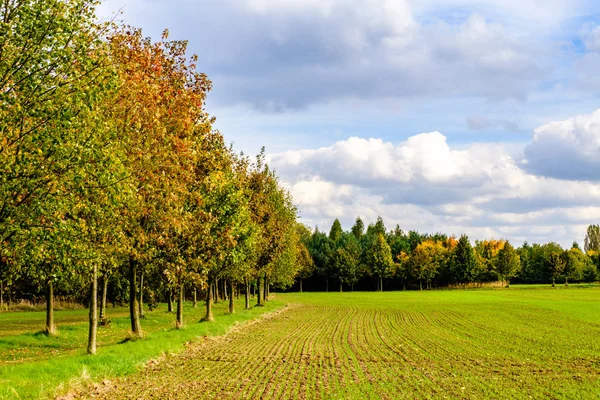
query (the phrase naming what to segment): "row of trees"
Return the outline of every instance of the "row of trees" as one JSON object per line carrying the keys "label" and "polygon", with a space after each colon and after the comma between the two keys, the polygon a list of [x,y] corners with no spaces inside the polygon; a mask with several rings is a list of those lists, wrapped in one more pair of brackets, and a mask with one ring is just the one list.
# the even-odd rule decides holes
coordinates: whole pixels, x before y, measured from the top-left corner
{"label": "row of trees", "polygon": [[[480,284],[502,281],[507,286],[511,280],[526,283],[553,283],[562,279],[567,285],[569,281],[590,282],[597,280],[600,263],[600,230],[597,225],[591,225],[586,236],[584,252],[575,242],[570,249],[564,249],[557,243],[536,244],[530,245],[526,243],[516,249],[507,240],[490,240],[476,241],[474,247],[466,235],[457,238],[439,233],[432,235],[411,231],[406,233],[397,227],[388,232],[381,218],[366,228],[362,220],[358,217],[350,231],[344,232],[339,221],[335,220],[328,235],[317,228],[310,236],[305,235],[303,240],[314,262],[314,270],[304,270],[300,278],[309,279],[314,288],[322,289],[329,290],[329,282],[338,284],[340,292],[345,284],[352,289],[358,284],[364,289],[373,289],[371,282],[375,281],[375,289],[383,290],[384,282],[396,289],[410,287],[422,289],[437,286]],[[298,287],[302,291],[302,280]]]}
{"label": "row of trees", "polygon": [[263,152],[253,161],[235,153],[212,127],[214,120],[203,107],[212,82],[196,69],[197,56],[187,57],[185,41],[169,41],[166,30],[158,43],[144,37],[139,29],[96,20],[94,13],[96,2],[87,0],[6,0],[0,7],[0,307],[7,295],[10,299],[47,297],[46,333],[55,334],[53,299],[57,293],[86,301],[90,306],[89,353],[95,353],[98,319],[104,319],[107,300],[129,302],[132,335],[141,337],[144,294],[151,304],[159,300],[177,303],[176,327],[182,327],[184,295],[203,291],[206,301],[206,320],[213,320],[211,305],[218,289],[227,291],[230,299],[239,286],[244,290],[249,308],[249,285],[257,285],[259,306],[267,297],[269,285],[290,286],[307,253],[299,238],[306,233],[298,223],[291,197],[265,162]]}

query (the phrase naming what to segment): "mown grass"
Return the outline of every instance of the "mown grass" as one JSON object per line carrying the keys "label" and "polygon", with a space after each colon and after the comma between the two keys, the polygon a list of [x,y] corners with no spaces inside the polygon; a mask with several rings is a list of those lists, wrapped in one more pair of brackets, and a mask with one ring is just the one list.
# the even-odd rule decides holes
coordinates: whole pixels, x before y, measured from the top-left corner
{"label": "mown grass", "polygon": [[278,299],[290,304],[284,313],[231,333],[226,339],[193,344],[182,354],[167,358],[149,370],[109,383],[94,393],[101,398],[187,398],[191,397],[214,398],[390,398],[452,398],[469,399],[492,398],[598,398],[600,387],[600,289],[596,288],[545,288],[511,290],[471,290],[375,293],[311,293],[278,295]]}
{"label": "mown grass", "polygon": [[130,327],[127,308],[108,308],[108,315],[112,322],[109,327],[100,327],[98,333],[98,355],[92,356],[85,355],[88,310],[58,311],[55,316],[59,334],[52,338],[41,333],[45,319],[44,312],[10,312],[0,313],[0,398],[40,398],[56,396],[83,382],[100,380],[133,373],[145,362],[162,355],[182,351],[185,343],[197,337],[221,335],[235,325],[281,307],[283,302],[275,300],[268,302],[266,307],[243,310],[243,299],[236,301],[237,314],[228,315],[226,302],[217,303],[214,308],[216,323],[197,323],[203,315],[203,302],[195,310],[190,303],[186,303],[184,311],[185,330],[174,330],[175,314],[167,313],[165,303],[152,312],[146,311],[142,324],[146,339],[121,343],[127,338]]}

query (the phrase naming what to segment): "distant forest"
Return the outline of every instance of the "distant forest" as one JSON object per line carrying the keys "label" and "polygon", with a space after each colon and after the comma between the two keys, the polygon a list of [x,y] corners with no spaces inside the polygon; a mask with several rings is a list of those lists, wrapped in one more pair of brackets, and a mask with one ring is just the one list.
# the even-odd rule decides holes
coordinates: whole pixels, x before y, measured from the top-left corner
{"label": "distant forest", "polygon": [[398,225],[389,232],[380,216],[376,222],[365,227],[364,222],[358,217],[349,232],[343,231],[339,220],[335,220],[328,233],[315,228],[314,232],[306,231],[303,236],[303,241],[312,259],[302,271],[292,290],[305,290],[314,291],[430,289],[435,287],[464,286],[481,286],[493,283],[507,286],[511,283],[569,284],[569,282],[593,282],[597,280],[600,266],[600,228],[597,224],[588,227],[583,250],[575,241],[570,249],[563,249],[559,243],[531,244],[526,242],[516,249],[508,240],[498,239],[475,241],[474,247],[465,234],[458,238],[441,233],[425,234],[414,231],[404,232]]}

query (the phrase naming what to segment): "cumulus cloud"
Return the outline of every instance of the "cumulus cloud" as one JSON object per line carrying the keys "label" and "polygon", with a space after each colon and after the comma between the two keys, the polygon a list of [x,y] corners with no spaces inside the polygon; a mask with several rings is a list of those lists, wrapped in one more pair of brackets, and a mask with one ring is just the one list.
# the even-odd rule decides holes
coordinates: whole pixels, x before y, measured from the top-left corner
{"label": "cumulus cloud", "polygon": [[[372,221],[380,214],[391,223],[399,223],[403,228],[456,233],[468,233],[478,238],[490,235],[518,240],[532,240],[543,235],[567,244],[578,236],[564,236],[575,232],[582,235],[578,229],[600,216],[600,185],[592,182],[563,181],[555,177],[540,176],[522,168],[520,163],[508,154],[501,144],[474,144],[464,148],[454,148],[448,144],[445,136],[438,132],[416,134],[398,145],[378,139],[365,139],[354,137],[317,149],[290,151],[269,155],[269,161],[286,180],[303,189],[293,191],[294,196],[301,206],[305,220],[310,223],[329,224],[333,218],[340,218],[349,225],[358,214]],[[549,137],[561,137],[552,123],[537,129],[526,153],[531,155],[531,148]],[[572,125],[591,127],[592,123],[578,119]]]}
{"label": "cumulus cloud", "polygon": [[572,180],[581,180],[600,181],[600,109],[592,114],[579,116],[563,121],[552,122],[535,129],[532,141],[525,149],[525,169],[535,174],[561,179]]}

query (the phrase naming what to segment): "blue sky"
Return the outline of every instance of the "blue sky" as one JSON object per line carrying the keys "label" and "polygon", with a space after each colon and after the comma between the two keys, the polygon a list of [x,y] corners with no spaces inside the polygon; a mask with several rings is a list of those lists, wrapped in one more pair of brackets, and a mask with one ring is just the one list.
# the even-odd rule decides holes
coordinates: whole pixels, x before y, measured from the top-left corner
{"label": "blue sky", "polygon": [[582,0],[283,0],[105,0],[97,13],[106,18],[121,9],[120,20],[143,29],[147,35],[157,39],[164,28],[169,28],[172,39],[188,39],[190,51],[199,55],[199,68],[214,81],[207,107],[217,118],[216,126],[237,149],[253,155],[265,144],[270,159],[293,194],[305,223],[328,228],[337,216],[347,229],[358,215],[370,222],[381,214],[390,229],[397,223],[405,230],[438,231],[480,239],[485,237],[506,238],[516,243],[555,240],[566,246],[583,240],[587,224],[600,222],[600,112],[600,9],[600,2]]}

